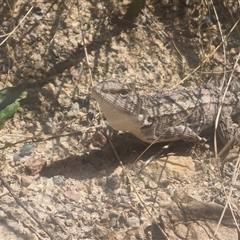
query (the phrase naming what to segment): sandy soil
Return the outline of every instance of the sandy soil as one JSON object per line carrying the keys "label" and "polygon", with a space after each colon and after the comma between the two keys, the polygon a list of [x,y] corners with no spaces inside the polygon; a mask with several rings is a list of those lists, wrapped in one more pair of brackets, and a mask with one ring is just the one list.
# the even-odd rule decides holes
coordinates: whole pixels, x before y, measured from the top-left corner
{"label": "sandy soil", "polygon": [[[152,147],[138,160],[138,157],[148,145],[126,133],[119,133],[110,138],[121,160],[117,159],[107,139],[101,132],[103,128],[101,115],[95,101],[91,97],[91,85],[108,78],[116,78],[123,82],[134,83],[136,90],[147,95],[156,90],[162,91],[181,86],[185,87],[200,86],[211,80],[219,81],[224,76],[228,79],[237,58],[239,45],[238,38],[239,25],[233,26],[237,21],[240,11],[239,3],[232,1],[213,1],[214,5],[205,5],[203,1],[178,1],[164,0],[153,2],[148,1],[137,17],[133,26],[120,21],[127,11],[130,1],[105,0],[57,1],[42,1],[31,5],[29,1],[19,0],[14,3],[4,0],[0,7],[0,88],[18,86],[28,90],[28,98],[21,102],[21,110],[7,121],[1,132],[0,144],[1,152],[0,164],[2,183],[0,187],[0,239],[8,240],[23,239],[193,239],[210,239],[216,231],[216,239],[238,239],[237,229],[231,212],[228,207],[218,229],[217,225],[228,197],[234,217],[239,221],[240,189],[239,176],[230,189],[237,159],[233,158],[222,163],[212,158],[213,138],[209,137],[209,150],[190,144],[180,142],[174,143],[152,162],[144,168],[146,160],[161,150],[167,144],[158,144]],[[240,69],[238,65],[233,72],[234,79],[239,77]],[[227,36],[225,44],[221,45],[221,36]],[[220,172],[220,165],[225,170]]]}

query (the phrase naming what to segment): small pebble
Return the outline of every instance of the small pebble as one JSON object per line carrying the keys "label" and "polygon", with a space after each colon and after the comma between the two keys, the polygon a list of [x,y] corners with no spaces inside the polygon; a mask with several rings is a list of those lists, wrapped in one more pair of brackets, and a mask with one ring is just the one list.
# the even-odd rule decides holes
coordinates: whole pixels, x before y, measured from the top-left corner
{"label": "small pebble", "polygon": [[29,156],[31,155],[34,149],[34,144],[24,144],[20,151],[19,155],[20,157]]}

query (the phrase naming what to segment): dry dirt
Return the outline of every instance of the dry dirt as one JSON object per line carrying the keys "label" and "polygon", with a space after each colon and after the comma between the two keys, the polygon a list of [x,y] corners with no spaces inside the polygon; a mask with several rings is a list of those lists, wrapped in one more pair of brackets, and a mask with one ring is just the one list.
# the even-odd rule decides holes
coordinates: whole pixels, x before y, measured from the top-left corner
{"label": "dry dirt", "polygon": [[[102,127],[101,115],[96,103],[90,94],[92,85],[107,78],[116,78],[123,82],[133,83],[138,91],[147,94],[156,89],[160,91],[170,89],[181,85],[186,87],[203,85],[211,80],[219,80],[230,76],[239,52],[239,24],[234,25],[238,20],[240,13],[239,1],[212,1],[180,1],[170,0],[148,1],[137,17],[133,26],[121,20],[128,8],[129,1],[107,0],[53,1],[40,1],[31,4],[26,0],[9,1],[3,0],[0,7],[0,88],[18,86],[28,90],[28,98],[21,102],[21,110],[8,120],[0,132],[1,163],[0,208],[0,239],[8,240],[35,239],[163,239],[222,239],[239,239],[236,225],[239,221],[240,191],[240,181],[238,175],[234,175],[237,158],[231,158],[223,163],[215,160],[212,154],[213,137],[209,138],[209,150],[203,150],[198,146],[181,142],[173,143],[168,149],[163,148],[167,144],[158,144],[152,147],[138,159],[147,145],[126,132],[110,137],[122,163],[118,160],[105,136],[101,132]],[[145,166],[147,160],[160,150],[162,150],[161,156],[156,156],[154,161]],[[224,207],[229,201],[231,208],[227,207],[219,226],[217,226]],[[238,64],[232,74],[234,78],[239,78],[240,68]],[[222,36],[226,37],[225,43],[221,45]],[[232,185],[233,176],[237,177]]]}

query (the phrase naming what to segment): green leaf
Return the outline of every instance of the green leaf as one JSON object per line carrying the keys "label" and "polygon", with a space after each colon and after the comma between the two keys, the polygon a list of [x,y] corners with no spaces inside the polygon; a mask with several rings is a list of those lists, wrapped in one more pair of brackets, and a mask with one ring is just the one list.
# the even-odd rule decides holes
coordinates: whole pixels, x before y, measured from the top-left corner
{"label": "green leaf", "polygon": [[15,87],[10,87],[8,88],[2,89],[0,92],[0,128],[3,126],[7,118],[11,117],[12,116],[16,113],[20,106],[19,100],[26,98],[27,94],[27,92],[19,88]]}
{"label": "green leaf", "polygon": [[1,128],[4,124],[7,118],[11,117],[12,116],[16,113],[20,106],[20,103],[19,102],[15,102],[11,104],[7,106],[7,107],[0,111],[0,126]]}
{"label": "green leaf", "polygon": [[4,109],[9,105],[22,99],[26,98],[27,94],[27,92],[22,89],[15,87],[11,87],[3,89],[0,92],[0,110]]}

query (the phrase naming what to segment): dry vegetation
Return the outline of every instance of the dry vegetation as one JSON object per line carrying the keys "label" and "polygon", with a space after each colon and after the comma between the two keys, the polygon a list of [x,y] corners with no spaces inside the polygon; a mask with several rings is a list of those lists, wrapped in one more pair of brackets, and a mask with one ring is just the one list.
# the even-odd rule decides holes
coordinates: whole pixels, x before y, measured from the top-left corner
{"label": "dry vegetation", "polygon": [[[128,1],[108,0],[36,1],[36,3],[25,0],[3,0],[0,6],[0,88],[18,86],[28,90],[28,98],[22,101],[20,111],[7,121],[1,132],[0,146],[1,150],[0,169],[1,182],[0,189],[0,239],[165,239],[239,239],[239,214],[240,201],[239,158],[232,153],[223,163],[215,159],[212,154],[195,146],[183,143],[175,143],[141,171],[147,159],[163,148],[161,144],[150,148],[139,159],[135,161],[147,146],[128,134],[120,134],[112,139],[116,153],[103,135],[98,132],[102,119],[96,104],[89,94],[92,85],[107,78],[117,78],[124,82],[132,82],[139,91],[143,91],[147,94],[156,89],[163,90],[174,88],[180,85],[185,87],[200,86],[212,80],[230,82],[239,78],[240,71],[239,60],[239,30],[240,2],[227,0],[188,0]],[[212,137],[209,141],[210,152],[214,152]]]}

